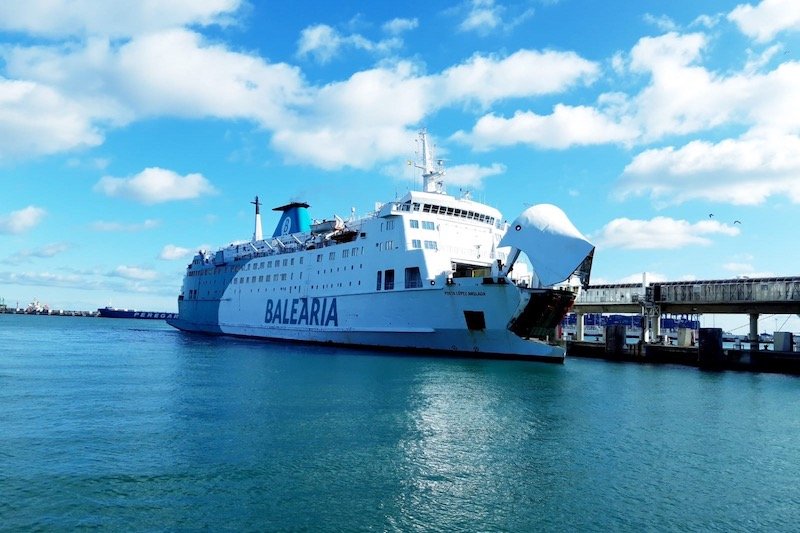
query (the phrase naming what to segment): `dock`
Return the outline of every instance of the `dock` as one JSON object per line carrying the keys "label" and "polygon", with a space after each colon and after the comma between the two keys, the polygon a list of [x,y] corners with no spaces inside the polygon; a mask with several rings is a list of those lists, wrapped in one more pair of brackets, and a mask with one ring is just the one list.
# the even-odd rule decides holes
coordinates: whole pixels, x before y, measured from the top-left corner
{"label": "dock", "polygon": [[800,352],[786,351],[731,349],[723,349],[721,355],[711,356],[701,353],[699,345],[686,347],[652,344],[626,344],[621,349],[609,350],[605,343],[582,341],[565,341],[567,357],[602,359],[608,361],[648,364],[674,364],[710,370],[723,370],[778,373],[800,375]]}
{"label": "dock", "polygon": [[[795,350],[795,339],[790,332],[774,332],[773,350],[761,349],[762,343],[757,330],[759,315],[765,313],[792,315],[800,314],[800,277],[746,278],[648,283],[644,275],[641,284],[614,284],[590,285],[583,289],[572,309],[576,316],[574,338],[563,340],[568,356],[654,364],[677,364],[707,369],[776,372],[800,375],[800,351]],[[738,344],[733,348],[724,348],[722,330],[718,328],[699,328],[696,343],[687,332],[679,330],[678,345],[671,345],[660,329],[661,319],[665,314],[684,314],[699,315],[704,313],[727,314],[740,314],[749,316],[749,333],[745,344]],[[600,342],[587,342],[584,337],[584,316],[593,313],[605,314],[626,313],[641,316],[641,331],[638,343],[627,343],[625,325],[606,325]]]}

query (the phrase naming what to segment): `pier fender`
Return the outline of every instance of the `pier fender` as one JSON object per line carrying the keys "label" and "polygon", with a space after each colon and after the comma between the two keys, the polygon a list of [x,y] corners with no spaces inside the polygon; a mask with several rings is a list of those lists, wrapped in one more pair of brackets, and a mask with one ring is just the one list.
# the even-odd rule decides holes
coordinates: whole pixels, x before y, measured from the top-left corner
{"label": "pier fender", "polygon": [[[500,247],[512,247],[524,252],[530,261],[542,286],[551,286],[566,280],[575,272],[579,275],[583,285],[588,285],[594,246],[572,223],[561,209],[551,204],[538,204],[528,208],[513,221],[499,244]],[[507,270],[513,265],[507,265]]]}

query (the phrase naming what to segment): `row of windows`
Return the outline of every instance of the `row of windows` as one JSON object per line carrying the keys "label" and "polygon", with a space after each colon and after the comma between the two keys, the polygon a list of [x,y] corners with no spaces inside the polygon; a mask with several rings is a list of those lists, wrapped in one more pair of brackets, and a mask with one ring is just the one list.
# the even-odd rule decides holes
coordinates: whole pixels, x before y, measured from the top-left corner
{"label": "row of windows", "polygon": [[411,244],[412,242],[412,249],[421,249],[424,242],[424,248],[432,250],[438,250],[438,246],[437,241],[433,241],[429,240],[422,241],[418,239],[412,239]]}
{"label": "row of windows", "polygon": [[[228,272],[235,273],[244,270],[255,270],[260,269],[273,268],[273,260],[265,261],[250,263],[243,265],[233,265],[229,267],[220,266],[213,268],[209,268],[202,270],[191,271],[187,274],[192,277],[197,276],[202,276],[215,275]],[[294,266],[295,262],[295,258],[285,258],[281,260],[279,259],[274,261],[274,268]],[[299,264],[304,264],[302,255],[299,259]]]}
{"label": "row of windows", "polygon": [[[377,272],[376,285],[376,290],[393,290],[395,283],[395,273],[394,269],[389,269]],[[422,287],[422,281],[419,267],[409,267],[405,269],[405,287],[406,289]]]}
{"label": "row of windows", "polygon": [[[435,226],[434,222],[430,221],[422,221],[422,229],[429,230],[435,230]],[[410,228],[415,229],[420,227],[419,220],[413,219],[409,219]]]}
{"label": "row of windows", "polygon": [[[286,272],[281,274],[275,274],[274,276],[267,274],[268,275],[250,276],[246,276],[239,278],[234,278],[233,281],[234,284],[240,284],[261,282],[282,281],[287,281],[287,276]],[[288,279],[293,279],[293,273],[288,274]],[[302,279],[302,271],[299,274],[299,279]]]}
{"label": "row of windows", "polygon": [[[357,257],[363,253],[363,247],[352,247],[354,248],[342,250],[341,258]],[[336,260],[336,252],[332,250],[329,254],[329,260]],[[317,254],[316,258],[316,262],[321,262],[322,260],[323,254]]]}
{"label": "row of windows", "polygon": [[467,210],[430,204],[424,204],[422,207],[422,211],[427,213],[440,214],[484,222],[490,224],[494,224],[495,218],[487,215]]}

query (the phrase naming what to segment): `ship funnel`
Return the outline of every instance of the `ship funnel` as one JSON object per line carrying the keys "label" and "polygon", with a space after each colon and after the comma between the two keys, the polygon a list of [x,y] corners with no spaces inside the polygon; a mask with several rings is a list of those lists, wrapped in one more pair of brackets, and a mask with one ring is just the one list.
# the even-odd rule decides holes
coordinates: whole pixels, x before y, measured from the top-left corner
{"label": "ship funnel", "polygon": [[310,206],[307,203],[293,202],[282,206],[274,208],[273,211],[283,212],[272,236],[273,238],[300,232],[309,232],[311,228],[311,220],[307,210]]}

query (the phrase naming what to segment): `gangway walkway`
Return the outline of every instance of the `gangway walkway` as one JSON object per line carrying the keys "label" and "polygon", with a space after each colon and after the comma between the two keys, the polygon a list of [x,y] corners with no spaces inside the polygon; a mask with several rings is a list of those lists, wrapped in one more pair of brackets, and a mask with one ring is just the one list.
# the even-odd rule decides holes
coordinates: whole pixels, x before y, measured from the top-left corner
{"label": "gangway walkway", "polygon": [[776,277],[772,278],[746,278],[629,284],[591,285],[582,291],[575,303],[574,309],[578,318],[576,332],[579,340],[583,340],[583,315],[589,313],[639,313],[645,317],[643,335],[646,341],[650,329],[656,337],[660,335],[659,327],[661,314],[696,314],[709,313],[732,314],[747,314],[750,318],[750,339],[754,344],[758,338],[758,316],[763,313],[784,314],[800,314],[800,277]]}

